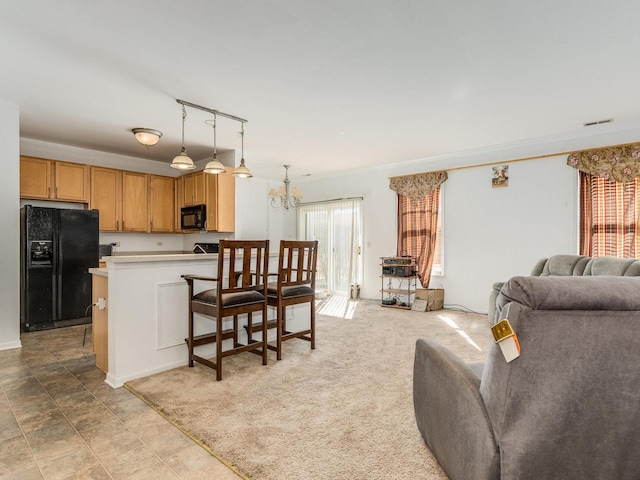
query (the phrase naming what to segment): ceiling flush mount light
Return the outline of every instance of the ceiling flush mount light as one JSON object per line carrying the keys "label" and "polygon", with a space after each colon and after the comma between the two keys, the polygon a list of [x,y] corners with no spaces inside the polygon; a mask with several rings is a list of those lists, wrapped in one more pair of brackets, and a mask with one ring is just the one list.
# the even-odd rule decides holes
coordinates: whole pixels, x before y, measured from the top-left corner
{"label": "ceiling flush mount light", "polygon": [[134,128],[131,130],[134,135],[137,141],[148,148],[149,147],[157,144],[162,136],[162,132],[154,129],[144,128]]}
{"label": "ceiling flush mount light", "polygon": [[244,124],[245,123],[241,122],[241,130],[240,134],[241,140],[241,161],[239,166],[234,169],[232,175],[241,178],[251,178],[252,176],[250,170],[245,166],[244,151]]}
{"label": "ceiling flush mount light", "polygon": [[297,208],[303,196],[301,191],[296,187],[290,187],[290,181],[288,175],[288,170],[291,165],[284,165],[285,171],[284,186],[281,186],[278,190],[271,188],[268,194],[271,200],[271,206],[275,208],[282,208],[286,209],[293,208]]}
{"label": "ceiling flush mount light", "polygon": [[171,167],[185,170],[190,169],[194,169],[195,167],[192,159],[186,154],[186,150],[184,142],[184,126],[187,114],[184,105],[182,107],[182,145],[181,152],[172,160]]}
{"label": "ceiling flush mount light", "polygon": [[214,139],[214,144],[212,158],[205,167],[204,171],[205,173],[216,174],[224,173],[226,172],[223,164],[217,160],[217,151],[216,128],[216,119],[217,117],[214,113],[214,118],[212,122],[206,121],[205,123],[212,125],[213,129]]}

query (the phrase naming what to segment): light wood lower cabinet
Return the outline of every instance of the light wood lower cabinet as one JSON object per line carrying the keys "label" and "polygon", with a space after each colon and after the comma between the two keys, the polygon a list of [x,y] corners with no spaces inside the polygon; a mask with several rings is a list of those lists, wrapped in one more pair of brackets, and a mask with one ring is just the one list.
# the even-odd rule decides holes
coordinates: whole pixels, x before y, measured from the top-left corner
{"label": "light wood lower cabinet", "polygon": [[92,303],[97,304],[100,298],[105,298],[105,309],[99,309],[97,305],[93,307],[92,318],[92,340],[95,357],[96,366],[101,370],[106,373],[108,372],[108,277],[94,274],[93,276],[92,295]]}

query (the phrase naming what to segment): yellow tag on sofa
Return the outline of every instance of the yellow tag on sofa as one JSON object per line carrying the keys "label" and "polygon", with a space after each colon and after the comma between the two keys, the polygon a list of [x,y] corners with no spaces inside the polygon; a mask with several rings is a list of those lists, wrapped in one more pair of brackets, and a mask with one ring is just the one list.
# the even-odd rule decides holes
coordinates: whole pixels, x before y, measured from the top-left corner
{"label": "yellow tag on sofa", "polygon": [[520,346],[516,335],[507,318],[506,317],[491,327],[492,333],[502,352],[507,362],[511,362],[520,355]]}

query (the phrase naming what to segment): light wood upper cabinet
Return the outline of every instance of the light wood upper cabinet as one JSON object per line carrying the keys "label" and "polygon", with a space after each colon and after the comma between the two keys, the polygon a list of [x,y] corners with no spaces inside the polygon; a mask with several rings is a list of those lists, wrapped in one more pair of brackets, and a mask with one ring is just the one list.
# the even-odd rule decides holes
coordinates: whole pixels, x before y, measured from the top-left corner
{"label": "light wood upper cabinet", "polygon": [[235,177],[232,175],[233,167],[225,167],[226,174],[208,174],[201,172],[204,178],[206,189],[207,221],[207,231],[224,232],[235,232]]}
{"label": "light wood upper cabinet", "polygon": [[175,202],[175,178],[155,175],[149,175],[149,202],[150,224],[150,232],[161,232],[170,233],[175,231],[175,216],[177,210]]}
{"label": "light wood upper cabinet", "polygon": [[103,232],[147,232],[149,228],[148,191],[148,174],[124,171],[100,167],[91,167],[91,195],[90,208],[99,209],[99,230]]}
{"label": "light wood upper cabinet", "polygon": [[131,232],[147,232],[149,227],[148,190],[148,175],[142,173],[123,171],[122,174],[122,231]]}
{"label": "light wood upper cabinet", "polygon": [[122,173],[120,170],[98,167],[91,167],[91,190],[90,209],[99,209],[99,230],[103,232],[116,232],[121,231],[122,213]]}
{"label": "light wood upper cabinet", "polygon": [[20,198],[89,203],[89,208],[99,210],[99,231],[104,232],[145,232],[168,233],[181,231],[180,207],[195,205],[207,205],[207,232],[233,232],[235,228],[235,179],[232,167],[225,167],[227,173],[218,175],[205,173],[200,171],[177,178],[31,157],[21,156]]}
{"label": "light wood upper cabinet", "polygon": [[183,206],[201,205],[206,203],[207,199],[206,198],[207,188],[205,178],[206,174],[201,171],[185,175],[183,178]]}
{"label": "light wood upper cabinet", "polygon": [[89,201],[90,181],[90,167],[86,165],[42,159],[34,157],[20,156],[20,194],[21,198],[50,200],[85,203]]}

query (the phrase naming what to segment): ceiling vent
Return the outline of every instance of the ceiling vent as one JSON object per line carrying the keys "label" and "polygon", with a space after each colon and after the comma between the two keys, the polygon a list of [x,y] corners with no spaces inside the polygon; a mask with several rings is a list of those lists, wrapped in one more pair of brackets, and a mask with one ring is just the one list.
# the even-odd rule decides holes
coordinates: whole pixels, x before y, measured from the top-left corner
{"label": "ceiling vent", "polygon": [[588,122],[583,124],[584,127],[592,126],[601,124],[612,123],[614,119],[612,117],[611,119],[607,119],[603,120]]}

